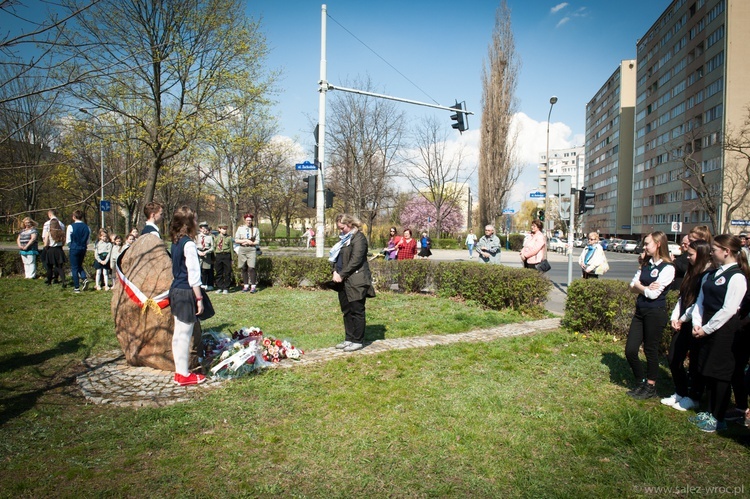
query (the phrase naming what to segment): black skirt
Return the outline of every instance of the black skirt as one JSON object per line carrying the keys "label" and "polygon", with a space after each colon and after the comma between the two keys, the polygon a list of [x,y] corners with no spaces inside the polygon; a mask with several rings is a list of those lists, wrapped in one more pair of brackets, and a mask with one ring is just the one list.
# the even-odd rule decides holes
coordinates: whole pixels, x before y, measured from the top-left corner
{"label": "black skirt", "polygon": [[171,288],[169,292],[170,306],[172,315],[182,322],[188,324],[195,323],[197,320],[196,314],[197,310],[195,295],[192,288],[188,289],[178,288]]}
{"label": "black skirt", "polygon": [[429,247],[424,247],[422,248],[421,248],[418,254],[419,257],[428,257],[432,255],[431,250],[430,251]]}
{"label": "black skirt", "polygon": [[60,267],[64,265],[67,260],[63,248],[60,246],[53,247],[47,247],[45,253],[45,264],[50,267]]}

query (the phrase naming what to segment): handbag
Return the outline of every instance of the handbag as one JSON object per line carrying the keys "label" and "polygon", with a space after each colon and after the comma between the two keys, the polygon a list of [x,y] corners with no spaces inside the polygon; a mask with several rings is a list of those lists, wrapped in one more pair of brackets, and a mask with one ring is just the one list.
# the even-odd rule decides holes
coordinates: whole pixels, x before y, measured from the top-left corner
{"label": "handbag", "polygon": [[202,321],[212,318],[215,314],[215,310],[209,298],[209,296],[205,289],[201,288],[201,292],[203,307],[203,312],[196,317]]}
{"label": "handbag", "polygon": [[258,257],[262,255],[262,251],[260,247],[256,245],[255,247],[256,251],[256,256]]}
{"label": "handbag", "polygon": [[536,270],[541,271],[539,272],[545,273],[551,270],[551,266],[546,258],[536,265]]}

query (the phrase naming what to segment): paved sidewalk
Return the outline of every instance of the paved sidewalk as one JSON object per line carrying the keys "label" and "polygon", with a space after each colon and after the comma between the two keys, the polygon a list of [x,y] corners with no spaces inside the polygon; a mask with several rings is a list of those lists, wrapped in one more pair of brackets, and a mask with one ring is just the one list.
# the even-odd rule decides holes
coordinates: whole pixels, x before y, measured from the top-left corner
{"label": "paved sidewalk", "polygon": [[[93,403],[137,407],[152,407],[165,406],[190,400],[192,395],[204,390],[221,386],[225,381],[208,379],[204,384],[197,386],[181,387],[172,383],[173,373],[149,368],[128,366],[121,352],[117,351],[103,356],[86,359],[87,372],[77,377],[77,383],[87,400]],[[378,340],[367,345],[363,350],[347,353],[332,347],[312,350],[305,354],[300,361],[285,360],[274,367],[278,368],[300,368],[343,357],[378,354],[387,351],[420,348],[464,342],[469,343],[487,342],[509,337],[533,334],[538,332],[557,329],[560,325],[560,318],[554,318],[506,325],[464,333],[444,335],[431,335],[418,337]]]}

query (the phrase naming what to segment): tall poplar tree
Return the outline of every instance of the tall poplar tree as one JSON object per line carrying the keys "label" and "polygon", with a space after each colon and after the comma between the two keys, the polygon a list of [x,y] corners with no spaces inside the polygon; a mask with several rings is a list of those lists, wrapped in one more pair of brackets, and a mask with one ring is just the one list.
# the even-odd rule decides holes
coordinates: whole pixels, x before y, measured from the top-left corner
{"label": "tall poplar tree", "polygon": [[506,0],[502,0],[501,4],[496,12],[495,24],[487,58],[483,66],[482,79],[483,90],[482,97],[482,119],[480,135],[479,180],[479,208],[481,225],[496,223],[508,201],[508,195],[520,176],[521,168],[514,155],[515,137],[511,127],[512,119],[517,107],[515,93],[520,67],[520,61],[516,52],[510,12]]}

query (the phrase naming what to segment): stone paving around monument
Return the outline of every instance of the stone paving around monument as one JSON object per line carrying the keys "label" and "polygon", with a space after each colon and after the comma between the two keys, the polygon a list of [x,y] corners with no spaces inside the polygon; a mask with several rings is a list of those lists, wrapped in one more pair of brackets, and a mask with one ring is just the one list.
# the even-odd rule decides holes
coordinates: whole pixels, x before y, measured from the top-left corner
{"label": "stone paving around monument", "polygon": [[[185,387],[176,386],[172,381],[173,373],[145,367],[134,367],[127,365],[123,353],[116,351],[109,354],[90,358],[85,361],[87,371],[77,377],[77,384],[88,401],[93,403],[135,407],[159,407],[187,401],[200,391],[218,388],[229,381],[209,379],[203,384]],[[285,360],[273,368],[298,368],[348,356],[373,355],[388,351],[415,348],[421,348],[465,342],[469,343],[488,342],[507,337],[526,335],[560,328],[560,318],[552,318],[542,320],[504,325],[465,333],[379,340],[368,344],[363,350],[347,353],[332,347],[312,350],[305,354],[300,361]]]}

